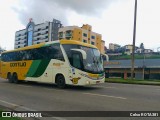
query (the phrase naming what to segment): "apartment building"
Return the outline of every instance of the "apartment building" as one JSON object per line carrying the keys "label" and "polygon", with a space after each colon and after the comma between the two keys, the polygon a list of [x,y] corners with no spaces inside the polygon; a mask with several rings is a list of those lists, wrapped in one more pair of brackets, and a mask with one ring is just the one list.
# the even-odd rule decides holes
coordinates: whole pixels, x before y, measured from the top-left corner
{"label": "apartment building", "polygon": [[109,46],[109,50],[115,51],[115,50],[120,48],[121,46],[117,44],[110,43]]}
{"label": "apartment building", "polygon": [[85,24],[81,27],[75,26],[66,26],[59,29],[59,37],[60,41],[62,39],[75,40],[80,41],[82,42],[91,44],[97,46],[97,48],[101,51],[99,52],[104,53],[104,50],[105,42],[106,41],[102,40],[102,35],[92,31],[92,26],[87,24]]}
{"label": "apartment building", "polygon": [[[132,54],[132,49],[133,45],[126,45],[124,46],[125,50],[125,54],[130,55]],[[136,45],[135,48],[135,53],[137,51],[138,47]]]}
{"label": "apartment building", "polygon": [[51,41],[58,40],[58,32],[60,27],[62,27],[62,25],[60,21],[55,19],[54,18],[52,22],[49,22],[49,21],[39,24],[35,24],[32,20],[31,18],[28,24],[25,29],[17,31],[15,34],[15,42],[14,49],[32,45],[35,44],[39,44],[39,43]]}

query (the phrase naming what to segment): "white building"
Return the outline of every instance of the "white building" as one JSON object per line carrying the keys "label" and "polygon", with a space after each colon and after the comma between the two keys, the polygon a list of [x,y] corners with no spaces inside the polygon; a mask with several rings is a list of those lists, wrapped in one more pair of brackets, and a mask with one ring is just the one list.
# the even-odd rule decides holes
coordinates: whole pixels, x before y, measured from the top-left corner
{"label": "white building", "polygon": [[153,51],[154,50],[148,49],[144,49],[144,53],[152,53]]}
{"label": "white building", "polygon": [[48,22],[48,21],[44,23],[39,24],[35,24],[31,19],[30,21],[26,27],[26,29],[20,30],[15,33],[15,42],[14,49],[32,45],[35,44],[39,44],[39,43],[51,41],[58,40],[58,32],[60,27],[62,27],[62,25],[60,21],[58,20],[53,19],[53,21],[52,22]]}

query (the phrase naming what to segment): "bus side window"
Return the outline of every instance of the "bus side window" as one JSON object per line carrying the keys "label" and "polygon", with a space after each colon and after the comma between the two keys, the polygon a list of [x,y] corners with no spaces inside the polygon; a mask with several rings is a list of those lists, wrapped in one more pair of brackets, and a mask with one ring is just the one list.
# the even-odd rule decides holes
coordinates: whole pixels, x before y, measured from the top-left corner
{"label": "bus side window", "polygon": [[61,50],[60,45],[56,45],[55,47],[54,45],[55,51],[55,59],[57,59],[63,61],[64,61],[64,58]]}
{"label": "bus side window", "polygon": [[31,50],[26,50],[25,56],[25,60],[32,60],[33,59],[31,53],[32,55]]}
{"label": "bus side window", "polygon": [[6,60],[6,54],[4,53],[3,55],[2,53],[1,60],[5,62]]}
{"label": "bus side window", "polygon": [[19,61],[23,58],[22,57],[21,51],[17,51],[19,52],[14,52],[14,54],[13,54],[15,57],[15,61]]}
{"label": "bus side window", "polygon": [[73,67],[80,69],[82,69],[81,56],[80,55],[82,54],[78,53],[73,53],[72,56],[72,63]]}
{"label": "bus side window", "polygon": [[12,54],[14,53],[7,53],[7,61],[11,61],[14,60],[14,56]]}
{"label": "bus side window", "polygon": [[49,50],[45,52],[49,54],[47,54],[49,58],[50,59],[57,59],[63,61],[64,61],[64,58],[59,44],[55,44],[57,45],[48,46],[46,50]]}
{"label": "bus side window", "polygon": [[40,52],[38,49],[33,49],[30,51],[31,55],[30,54],[31,59],[36,60],[40,59],[39,51]]}
{"label": "bus side window", "polygon": [[46,47],[41,47],[43,48],[39,48],[36,50],[37,54],[37,59],[48,59],[49,57],[48,48]]}
{"label": "bus side window", "polygon": [[52,46],[48,46],[47,48],[46,46],[45,52],[46,56],[45,54],[46,58],[47,59],[54,59],[55,57],[54,58],[55,51],[53,47]]}
{"label": "bus side window", "polygon": [[26,60],[26,50],[22,51],[21,52],[21,58],[22,60]]}

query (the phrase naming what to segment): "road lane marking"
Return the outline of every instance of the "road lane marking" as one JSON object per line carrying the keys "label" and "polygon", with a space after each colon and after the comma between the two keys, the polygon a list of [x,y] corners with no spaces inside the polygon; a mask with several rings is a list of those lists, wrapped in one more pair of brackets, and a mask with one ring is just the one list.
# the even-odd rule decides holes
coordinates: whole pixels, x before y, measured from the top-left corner
{"label": "road lane marking", "polygon": [[[0,100],[1,103],[12,106],[13,107],[20,108],[27,111],[39,111],[37,110],[36,110],[23,106],[9,102],[2,100]],[[66,119],[59,117],[51,117],[51,118],[59,120],[66,120]],[[42,119],[44,118],[44,117],[41,117],[43,118],[41,119],[44,120]],[[38,119],[40,119],[41,120],[39,117]],[[6,107],[6,106],[5,105],[5,107]],[[10,108],[10,107],[9,106],[9,108]],[[42,114],[43,114],[43,113],[42,112]]]}
{"label": "road lane marking", "polygon": [[19,85],[17,86],[26,87],[31,87],[33,86],[25,85]]}
{"label": "road lane marking", "polygon": [[119,99],[127,99],[127,98],[116,96],[112,96],[100,94],[90,93],[83,93],[83,94],[96,96],[107,97]]}
{"label": "road lane marking", "polygon": [[54,91],[59,91],[66,92],[68,91],[62,90],[51,88],[43,88],[43,89],[51,91],[51,90]]}
{"label": "road lane marking", "polygon": [[112,87],[100,86],[96,86],[94,87],[101,88],[106,88],[109,89],[107,88],[112,89],[118,89],[116,87]]}
{"label": "road lane marking", "polygon": [[0,100],[0,102],[13,106],[19,106],[17,105],[6,101]]}
{"label": "road lane marking", "polygon": [[64,91],[66,90],[62,90],[51,88],[47,88],[36,86],[38,87],[34,86],[24,85],[17,85],[19,86],[26,87],[30,88],[29,87],[37,88],[41,88],[47,90],[51,90],[54,91],[52,90],[57,91]]}
{"label": "road lane marking", "polygon": [[57,117],[51,117],[51,118],[59,120],[67,120],[65,118]]}
{"label": "road lane marking", "polygon": [[37,111],[33,109],[32,109],[19,105],[12,103],[2,100],[0,100],[0,102],[1,102],[8,105],[12,106],[17,108],[17,107],[21,108],[25,110],[32,111]]}

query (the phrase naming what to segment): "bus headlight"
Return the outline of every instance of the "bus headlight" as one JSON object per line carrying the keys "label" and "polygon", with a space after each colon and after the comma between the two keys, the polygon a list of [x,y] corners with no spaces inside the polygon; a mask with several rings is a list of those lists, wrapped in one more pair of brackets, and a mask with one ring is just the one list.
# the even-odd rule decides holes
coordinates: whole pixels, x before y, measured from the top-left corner
{"label": "bus headlight", "polygon": [[87,79],[86,84],[90,84],[90,83]]}

